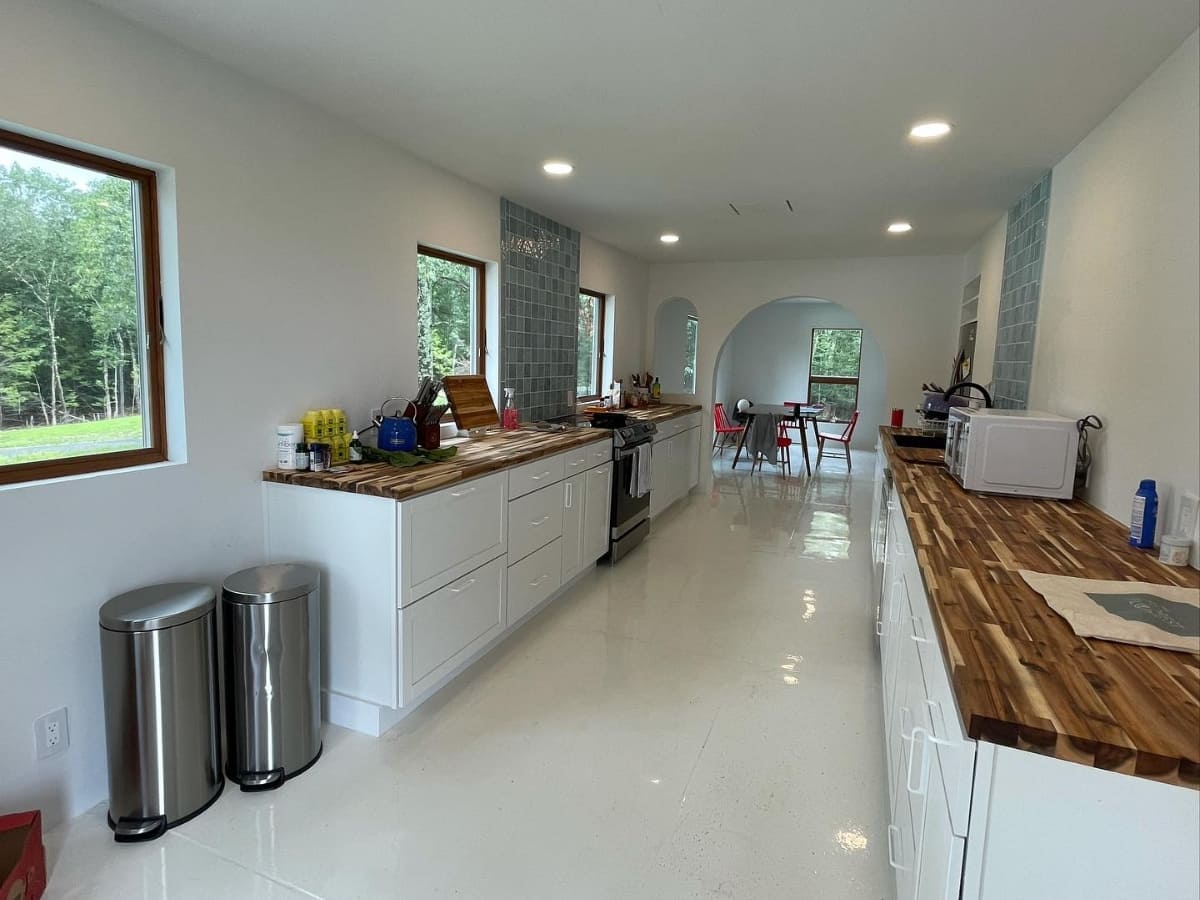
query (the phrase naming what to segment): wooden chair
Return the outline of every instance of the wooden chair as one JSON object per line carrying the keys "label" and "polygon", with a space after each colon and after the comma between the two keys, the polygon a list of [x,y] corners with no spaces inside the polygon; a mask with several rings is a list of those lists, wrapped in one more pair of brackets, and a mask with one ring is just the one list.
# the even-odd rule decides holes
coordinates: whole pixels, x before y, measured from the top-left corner
{"label": "wooden chair", "polygon": [[745,431],[745,425],[733,425],[726,416],[723,403],[719,402],[714,404],[713,412],[714,416],[714,434],[713,451],[715,455],[718,451],[718,441],[720,445],[719,452],[722,453],[726,447],[730,435],[739,436]]}
{"label": "wooden chair", "polygon": [[[778,458],[780,467],[785,470],[788,475],[791,475],[790,460],[790,448],[793,443],[792,438],[787,435],[787,426],[783,420],[778,425],[777,446],[781,452]],[[762,457],[759,457],[752,462],[751,469],[752,475],[756,464],[761,472],[762,462]]]}
{"label": "wooden chair", "polygon": [[847,472],[851,472],[851,461],[850,442],[859,417],[859,411],[855,410],[850,420],[841,435],[836,435],[820,433],[818,437],[818,454],[816,463],[818,467],[825,452],[825,446],[827,442],[834,442],[844,445],[845,454],[829,454],[834,458],[845,458],[847,465]]}

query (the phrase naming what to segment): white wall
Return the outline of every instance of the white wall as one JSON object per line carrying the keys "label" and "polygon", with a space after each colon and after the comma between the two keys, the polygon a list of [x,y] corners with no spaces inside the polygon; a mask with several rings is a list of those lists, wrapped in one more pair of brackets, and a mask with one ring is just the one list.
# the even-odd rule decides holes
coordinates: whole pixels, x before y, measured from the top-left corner
{"label": "white wall", "polygon": [[[964,287],[977,276],[981,278],[975,351],[970,380],[986,386],[992,379],[1000,296],[1004,259],[1007,217],[1007,213],[990,227],[981,238],[965,255],[961,280]],[[958,334],[956,330],[951,348],[952,355],[958,351]]]}
{"label": "white wall", "polygon": [[[908,423],[921,399],[920,384],[931,379],[945,379],[950,373],[952,353],[948,351],[956,335],[961,293],[962,256],[915,257],[663,264],[651,266],[646,323],[651,333],[654,328],[654,311],[663,299],[679,295],[693,301],[701,318],[696,402],[711,405],[717,356],[727,337],[746,314],[765,303],[788,297],[809,297],[829,300],[845,308],[876,337],[887,372],[883,408],[904,407]],[[652,333],[647,346],[655,346]]]}
{"label": "white wall", "polygon": [[[1094,412],[1105,422],[1105,429],[1094,437],[1095,461],[1086,500],[1123,522],[1140,478],[1153,477],[1170,489],[1172,502],[1183,490],[1196,490],[1200,474],[1200,259],[1200,166],[1199,36],[1195,33],[1054,169],[1029,407],[1075,417]],[[1002,217],[964,258],[964,281],[983,272],[976,363],[979,382],[991,379],[1006,224]],[[1200,560],[1199,547],[1193,553],[1193,566]],[[1165,513],[1174,517],[1173,501]]]}
{"label": "white wall", "polygon": [[[0,810],[42,807],[49,826],[102,800],[107,795],[96,615],[100,603],[117,592],[161,580],[194,579],[218,584],[227,573],[262,560],[259,469],[270,462],[273,427],[312,406],[340,406],[360,423],[372,404],[415,385],[416,245],[422,241],[492,261],[498,259],[500,198],[88,4],[53,0],[5,0],[0,31],[0,110],[8,122],[130,155],[174,170],[178,216],[178,298],[188,440],[186,464],[0,490],[0,611],[0,685]],[[637,303],[646,267],[608,255],[604,278],[627,306],[619,321],[635,342],[616,351],[623,360],[640,359],[644,306]],[[40,763],[34,760],[32,719],[61,705],[69,707],[71,747],[65,755]],[[599,245],[589,244],[584,264],[601,266]],[[184,397],[169,399],[182,413]]]}
{"label": "white wall", "polygon": [[1196,489],[1200,480],[1200,225],[1200,38],[1195,34],[1054,169],[1030,405],[1075,417],[1094,412],[1104,421],[1087,498],[1104,511],[1124,521],[1140,478],[1152,477],[1171,487],[1173,493]]}
{"label": "white wall", "polygon": [[[806,400],[808,396],[808,380],[813,328],[862,328],[862,323],[846,310],[833,303],[784,301],[770,304],[750,312],[732,332],[718,361],[715,382],[717,386],[726,385],[724,394],[718,390],[715,399],[726,402],[730,410],[742,396],[756,403],[775,403]],[[885,408],[886,372],[883,356],[873,335],[864,329],[860,375],[859,398],[860,419],[852,440],[855,449],[872,449],[878,437],[878,426],[889,422],[890,410]],[[824,425],[821,431],[841,433],[842,425]]]}
{"label": "white wall", "polygon": [[[639,369],[646,350],[643,327],[649,267],[647,263],[585,235],[581,238],[580,259],[580,287],[606,294],[608,327],[605,336],[606,356],[603,387],[605,393],[613,378],[628,380],[631,373]],[[614,341],[614,331],[618,338]]]}

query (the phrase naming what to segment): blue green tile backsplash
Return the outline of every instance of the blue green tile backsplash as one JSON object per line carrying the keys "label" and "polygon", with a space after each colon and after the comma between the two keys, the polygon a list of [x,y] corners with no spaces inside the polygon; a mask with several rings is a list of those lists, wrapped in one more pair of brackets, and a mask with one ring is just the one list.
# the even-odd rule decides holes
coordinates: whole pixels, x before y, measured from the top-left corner
{"label": "blue green tile backsplash", "polygon": [[1006,246],[999,305],[993,373],[993,394],[995,406],[1000,408],[1023,409],[1027,407],[1038,313],[1051,182],[1051,176],[1048,172],[1009,210],[1006,229]]}
{"label": "blue green tile backsplash", "polygon": [[576,339],[578,309],[580,233],[511,201],[501,199],[501,341],[502,387],[513,388],[522,421],[535,421],[573,411],[576,386]]}

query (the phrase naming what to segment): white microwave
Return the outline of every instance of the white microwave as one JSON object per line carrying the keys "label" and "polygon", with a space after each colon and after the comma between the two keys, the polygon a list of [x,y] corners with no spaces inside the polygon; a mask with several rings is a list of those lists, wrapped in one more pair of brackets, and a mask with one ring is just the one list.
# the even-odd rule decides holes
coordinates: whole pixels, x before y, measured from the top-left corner
{"label": "white microwave", "polygon": [[1033,497],[1069,499],[1073,494],[1078,438],[1075,420],[1043,412],[1029,410],[952,407],[948,413],[945,463],[951,475],[965,490]]}

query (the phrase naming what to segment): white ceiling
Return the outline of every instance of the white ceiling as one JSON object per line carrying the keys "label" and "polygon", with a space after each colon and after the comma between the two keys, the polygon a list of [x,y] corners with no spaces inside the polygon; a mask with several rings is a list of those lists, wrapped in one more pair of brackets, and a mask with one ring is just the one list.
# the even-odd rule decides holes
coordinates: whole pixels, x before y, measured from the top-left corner
{"label": "white ceiling", "polygon": [[[315,104],[442,166],[643,258],[658,260],[747,259],[958,252],[964,249],[1042,172],[1056,163],[1191,33],[1200,17],[1196,0],[876,0],[447,0],[417,3],[389,0],[95,0],[104,6]],[[952,137],[936,145],[912,146],[906,136],[910,123],[928,117],[946,117],[957,125]],[[578,168],[569,179],[550,180],[539,167],[549,157],[569,158]],[[883,234],[887,222],[910,219],[915,231],[901,238]],[[656,235],[669,228],[682,236],[674,247],[660,245]]]}

